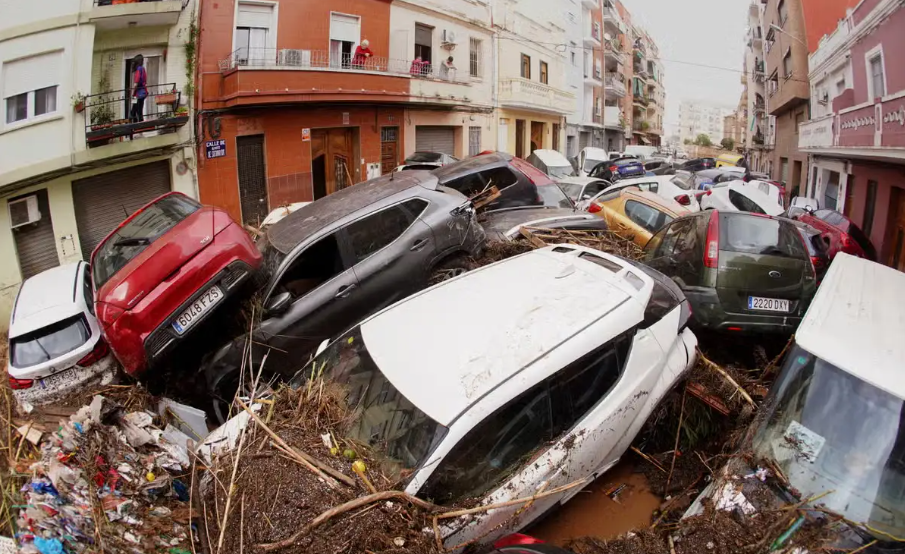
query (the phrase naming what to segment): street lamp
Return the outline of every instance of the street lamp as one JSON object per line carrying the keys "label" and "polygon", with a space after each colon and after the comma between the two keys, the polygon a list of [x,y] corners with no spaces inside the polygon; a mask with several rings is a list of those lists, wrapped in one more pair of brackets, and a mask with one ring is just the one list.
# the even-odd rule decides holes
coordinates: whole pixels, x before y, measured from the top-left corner
{"label": "street lamp", "polygon": [[772,23],[769,28],[775,32],[783,34],[795,40],[807,48],[807,44],[803,41],[797,37],[787,32],[777,25]]}

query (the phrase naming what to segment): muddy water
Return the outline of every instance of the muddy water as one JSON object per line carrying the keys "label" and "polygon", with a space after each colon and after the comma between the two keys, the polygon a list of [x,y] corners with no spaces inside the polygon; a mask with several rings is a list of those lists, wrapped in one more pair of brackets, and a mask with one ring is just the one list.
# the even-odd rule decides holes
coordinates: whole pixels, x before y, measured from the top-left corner
{"label": "muddy water", "polygon": [[[586,536],[593,536],[602,539],[610,539],[636,528],[646,527],[650,525],[652,512],[660,506],[662,499],[649,490],[645,477],[639,473],[634,473],[634,460],[625,460],[608,472],[597,479],[553,514],[526,532],[530,535],[557,545],[562,545],[570,539]],[[622,484],[626,485],[614,501],[605,494]]]}

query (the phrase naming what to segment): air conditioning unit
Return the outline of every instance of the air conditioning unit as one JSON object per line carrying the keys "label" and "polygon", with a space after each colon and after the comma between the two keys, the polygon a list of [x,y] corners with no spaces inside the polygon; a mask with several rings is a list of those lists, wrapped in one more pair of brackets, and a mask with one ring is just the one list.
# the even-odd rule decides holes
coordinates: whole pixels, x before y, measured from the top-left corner
{"label": "air conditioning unit", "polygon": [[38,205],[37,195],[33,195],[8,202],[8,207],[12,229],[30,224],[39,222],[41,218],[41,214]]}
{"label": "air conditioning unit", "polygon": [[441,37],[441,42],[444,47],[452,46],[454,47],[456,43],[456,36],[454,32],[450,30],[443,30]]}
{"label": "air conditioning unit", "polygon": [[289,49],[281,49],[279,52],[278,61],[278,65],[297,67],[310,67],[311,63],[311,50]]}

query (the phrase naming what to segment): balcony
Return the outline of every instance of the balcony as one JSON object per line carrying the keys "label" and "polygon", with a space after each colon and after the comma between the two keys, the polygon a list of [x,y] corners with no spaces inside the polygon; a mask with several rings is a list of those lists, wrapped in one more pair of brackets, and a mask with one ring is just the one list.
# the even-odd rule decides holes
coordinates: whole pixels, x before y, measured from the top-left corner
{"label": "balcony", "polygon": [[148,85],[148,96],[144,99],[143,113],[137,116],[130,113],[132,106],[132,90],[128,89],[105,92],[87,96],[84,102],[85,132],[86,142],[89,147],[104,145],[115,139],[137,140],[135,135],[153,132],[160,134],[173,131],[188,122],[188,110],[184,107],[180,107],[181,93],[175,90],[176,84],[170,83],[159,85]]}
{"label": "balcony", "polygon": [[633,103],[636,108],[646,109],[649,103],[649,99],[642,94],[635,92],[633,95]]}
{"label": "balcony", "polygon": [[603,82],[602,76],[601,72],[599,68],[595,68],[591,69],[585,69],[584,74],[584,84],[591,86],[600,86]]}
{"label": "balcony", "polygon": [[627,92],[624,82],[624,76],[620,73],[607,73],[605,83],[605,91],[608,98],[624,98]]}
{"label": "balcony", "polygon": [[633,132],[643,133],[647,133],[652,128],[649,122],[645,120],[637,120],[637,119],[633,121],[632,128]]}
{"label": "balcony", "polygon": [[500,104],[508,107],[534,110],[563,115],[571,114],[574,110],[575,98],[573,94],[563,91],[542,83],[522,78],[505,78],[500,81],[499,98]]}
{"label": "balcony", "polygon": [[622,32],[621,25],[622,23],[620,15],[614,4],[611,0],[604,0],[604,5],[602,14],[604,22],[604,26],[612,35],[616,35]]}
{"label": "balcony", "polygon": [[590,10],[595,10],[599,8],[599,0],[582,0],[582,6]]}
{"label": "balcony", "polygon": [[760,27],[759,26],[755,27],[752,27],[749,32],[749,36],[752,44],[754,48],[759,49],[763,49],[763,35]]}
{"label": "balcony", "polygon": [[618,39],[613,39],[604,43],[605,57],[607,61],[614,61],[619,64],[624,64],[624,55],[621,49],[622,49],[621,41]]}
{"label": "balcony", "polygon": [[[222,82],[210,83],[208,90],[220,91],[219,106],[249,105],[285,102],[348,101],[379,101],[404,102],[410,99],[411,84],[415,78],[427,82],[465,85],[469,82],[467,66],[450,71],[442,65],[423,64],[418,66],[413,61],[374,56],[359,64],[354,63],[349,55],[331,57],[327,50],[308,50],[257,48],[238,50],[219,62]],[[204,107],[219,107],[215,104]]]}
{"label": "balcony", "polygon": [[633,46],[633,51],[637,59],[643,59],[647,57],[646,48],[641,40],[642,39],[636,39]]}
{"label": "balcony", "polygon": [[604,127],[614,129],[623,129],[624,125],[621,108],[617,106],[604,106],[603,111],[603,117],[601,123]]}
{"label": "balcony", "polygon": [[100,29],[118,29],[133,26],[167,26],[176,24],[181,13],[188,4],[188,0],[144,0],[140,2],[136,0],[94,0],[92,9],[88,15],[89,20]]}

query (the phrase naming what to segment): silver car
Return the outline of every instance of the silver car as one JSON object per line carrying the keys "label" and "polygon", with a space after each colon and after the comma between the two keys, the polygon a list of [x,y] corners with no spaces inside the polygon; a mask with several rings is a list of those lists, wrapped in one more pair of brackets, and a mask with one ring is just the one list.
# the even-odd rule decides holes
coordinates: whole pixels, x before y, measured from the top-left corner
{"label": "silver car", "polygon": [[[263,287],[260,292],[263,317],[256,326],[253,358],[256,362],[270,349],[265,370],[289,376],[302,367],[321,341],[334,337],[364,318],[434,282],[463,273],[468,268],[469,258],[478,255],[486,237],[467,198],[457,191],[439,185],[438,179],[427,171],[416,170],[389,174],[342,190],[300,208],[269,228],[263,246]],[[242,336],[219,349],[203,363],[208,388],[217,398],[232,399],[246,337]],[[218,399],[214,404],[215,413],[226,406]]]}

